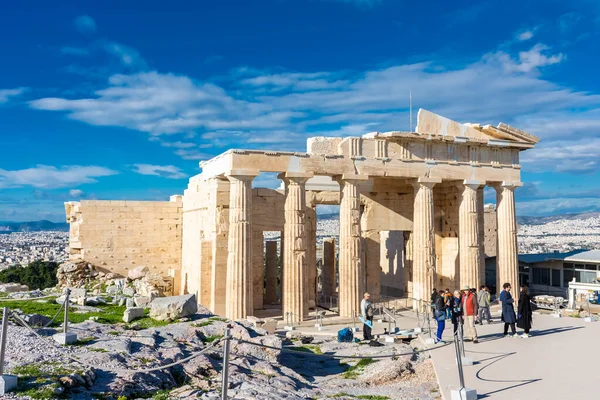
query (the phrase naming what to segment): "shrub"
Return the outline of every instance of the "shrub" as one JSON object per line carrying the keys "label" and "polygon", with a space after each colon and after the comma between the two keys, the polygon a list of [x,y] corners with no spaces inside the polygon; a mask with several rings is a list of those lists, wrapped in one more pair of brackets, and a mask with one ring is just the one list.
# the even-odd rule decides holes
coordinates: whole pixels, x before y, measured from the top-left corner
{"label": "shrub", "polygon": [[56,276],[58,265],[56,262],[48,262],[39,260],[31,263],[27,267],[13,266],[8,268],[0,272],[0,282],[5,283],[17,283],[26,285],[31,289],[43,289],[56,286],[58,282]]}

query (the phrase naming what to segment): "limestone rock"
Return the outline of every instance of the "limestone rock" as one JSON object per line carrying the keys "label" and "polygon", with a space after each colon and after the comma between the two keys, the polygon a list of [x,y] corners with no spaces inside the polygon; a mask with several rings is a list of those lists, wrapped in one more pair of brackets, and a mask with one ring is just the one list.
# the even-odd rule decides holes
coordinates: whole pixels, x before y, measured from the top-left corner
{"label": "limestone rock", "polygon": [[144,317],[144,310],[143,308],[135,307],[130,307],[132,308],[127,308],[124,313],[123,320],[124,322],[129,323],[136,319]]}
{"label": "limestone rock", "polygon": [[131,308],[135,307],[135,303],[134,303],[133,299],[129,298],[126,299],[126,304],[125,304],[127,308]]}
{"label": "limestone rock", "polygon": [[142,296],[154,298],[160,296],[160,292],[154,285],[144,279],[140,280],[137,280],[133,282],[136,293],[140,294]]}
{"label": "limestone rock", "polygon": [[110,295],[114,295],[118,293],[118,287],[116,286],[110,286],[106,288],[106,293]]}
{"label": "limestone rock", "polygon": [[42,327],[47,325],[51,320],[51,319],[45,316],[38,314],[31,314],[23,317],[23,320],[29,325],[33,327]]}
{"label": "limestone rock", "polygon": [[0,292],[11,293],[28,291],[29,289],[26,285],[22,285],[17,283],[7,283],[5,284],[0,284]]}
{"label": "limestone rock", "polygon": [[125,287],[122,292],[123,292],[124,295],[133,297],[135,294],[135,289],[130,287]]}
{"label": "limestone rock", "polygon": [[133,281],[134,280],[141,279],[145,277],[149,272],[149,271],[148,267],[144,266],[139,266],[135,268],[128,271],[128,278]]}
{"label": "limestone rock", "polygon": [[197,302],[195,294],[190,295],[174,296],[154,299],[150,304],[151,309],[149,316],[157,320],[172,320],[193,315],[197,312]]}
{"label": "limestone rock", "polygon": [[139,297],[134,297],[134,299],[133,300],[136,307],[148,307],[151,301],[151,298],[146,296],[137,296]]}

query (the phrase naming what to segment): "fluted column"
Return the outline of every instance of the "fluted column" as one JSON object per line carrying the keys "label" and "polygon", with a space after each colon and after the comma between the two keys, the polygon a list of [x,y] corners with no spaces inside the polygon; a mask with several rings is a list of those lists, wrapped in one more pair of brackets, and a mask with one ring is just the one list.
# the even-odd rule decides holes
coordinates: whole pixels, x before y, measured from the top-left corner
{"label": "fluted column", "polygon": [[256,175],[247,173],[243,174],[237,171],[226,175],[230,182],[229,227],[227,269],[226,296],[226,317],[235,320],[241,319],[253,314],[252,257],[252,229],[251,222],[252,200],[252,181]]}
{"label": "fluted column", "polygon": [[298,322],[303,321],[308,314],[307,281],[307,267],[306,252],[307,246],[306,223],[306,206],[305,183],[312,174],[300,173],[286,173],[279,176],[284,180],[286,187],[284,230],[284,258],[283,289],[282,293],[283,301],[283,317]]}
{"label": "fluted column", "polygon": [[[430,295],[433,289],[436,278],[436,268],[435,261],[436,257],[435,248],[434,213],[433,188],[436,183],[441,183],[441,178],[419,178],[414,185],[415,190],[412,244],[413,248],[413,297],[417,300],[423,300],[428,301]],[[417,308],[419,303],[414,302],[412,307]]]}
{"label": "fluted column", "polygon": [[517,231],[514,192],[516,188],[522,186],[522,182],[502,182],[504,183],[493,185],[497,192],[497,235],[498,239],[497,252],[497,292],[499,293],[502,289],[502,285],[507,282],[513,287],[512,294],[516,301],[519,295],[518,256]]}
{"label": "fluted column", "polygon": [[361,259],[361,237],[360,216],[361,212],[360,205],[360,193],[358,185],[362,181],[368,180],[368,176],[358,175],[343,175],[338,181],[340,185],[341,194],[340,209],[339,264],[339,316],[344,317],[350,317],[354,314],[357,315],[360,311],[359,307],[365,287],[365,274]]}
{"label": "fluted column", "polygon": [[479,187],[486,183],[473,180],[464,180],[462,187],[462,193],[459,211],[459,247],[460,269],[460,288],[467,286],[474,288],[478,288],[482,283],[480,279],[480,272],[483,267],[481,264],[481,257],[480,230],[482,229],[478,212],[480,208],[478,204],[479,200],[478,191]]}

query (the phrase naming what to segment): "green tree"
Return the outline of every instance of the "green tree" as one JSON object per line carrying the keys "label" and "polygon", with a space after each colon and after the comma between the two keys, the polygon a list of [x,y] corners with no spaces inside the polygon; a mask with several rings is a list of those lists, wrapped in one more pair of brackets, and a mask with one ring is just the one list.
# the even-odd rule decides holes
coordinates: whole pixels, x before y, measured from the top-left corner
{"label": "green tree", "polygon": [[31,263],[27,267],[13,266],[0,272],[0,282],[5,283],[19,283],[27,286],[31,289],[44,289],[50,287],[56,286],[58,282],[56,276],[57,270],[59,265],[55,262],[50,262],[38,260]]}

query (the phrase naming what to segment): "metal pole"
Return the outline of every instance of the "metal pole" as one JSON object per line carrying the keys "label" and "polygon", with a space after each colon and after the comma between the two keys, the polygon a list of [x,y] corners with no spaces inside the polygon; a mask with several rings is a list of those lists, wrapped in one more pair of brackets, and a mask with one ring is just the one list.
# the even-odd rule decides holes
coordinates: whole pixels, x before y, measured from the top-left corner
{"label": "metal pole", "polygon": [[461,323],[460,322],[458,332],[459,336],[458,340],[460,349],[461,349],[462,357],[466,357],[465,352],[464,343],[464,339],[463,324]]}
{"label": "metal pole", "polygon": [[429,309],[426,309],[426,313],[427,323],[429,334],[429,338],[432,338],[431,332],[430,319],[431,319],[429,313]]}
{"label": "metal pole", "polygon": [[227,400],[228,382],[229,358],[230,348],[230,342],[231,338],[230,331],[231,325],[227,325],[225,331],[225,335],[224,339],[225,341],[223,351],[223,358],[222,381],[222,400]]}
{"label": "metal pole", "polygon": [[65,339],[68,328],[68,313],[69,307],[70,289],[66,288],[66,294],[64,306],[65,310],[64,311],[64,327],[63,331],[65,335]]}
{"label": "metal pole", "polygon": [[5,355],[5,351],[7,338],[8,320],[8,307],[4,307],[3,310],[2,327],[0,343],[0,376],[4,375],[3,374]]}
{"label": "metal pole", "polygon": [[458,338],[455,338],[455,347],[456,357],[458,368],[459,377],[460,385],[460,389],[462,389],[465,387],[463,369],[462,360],[459,341]]}

